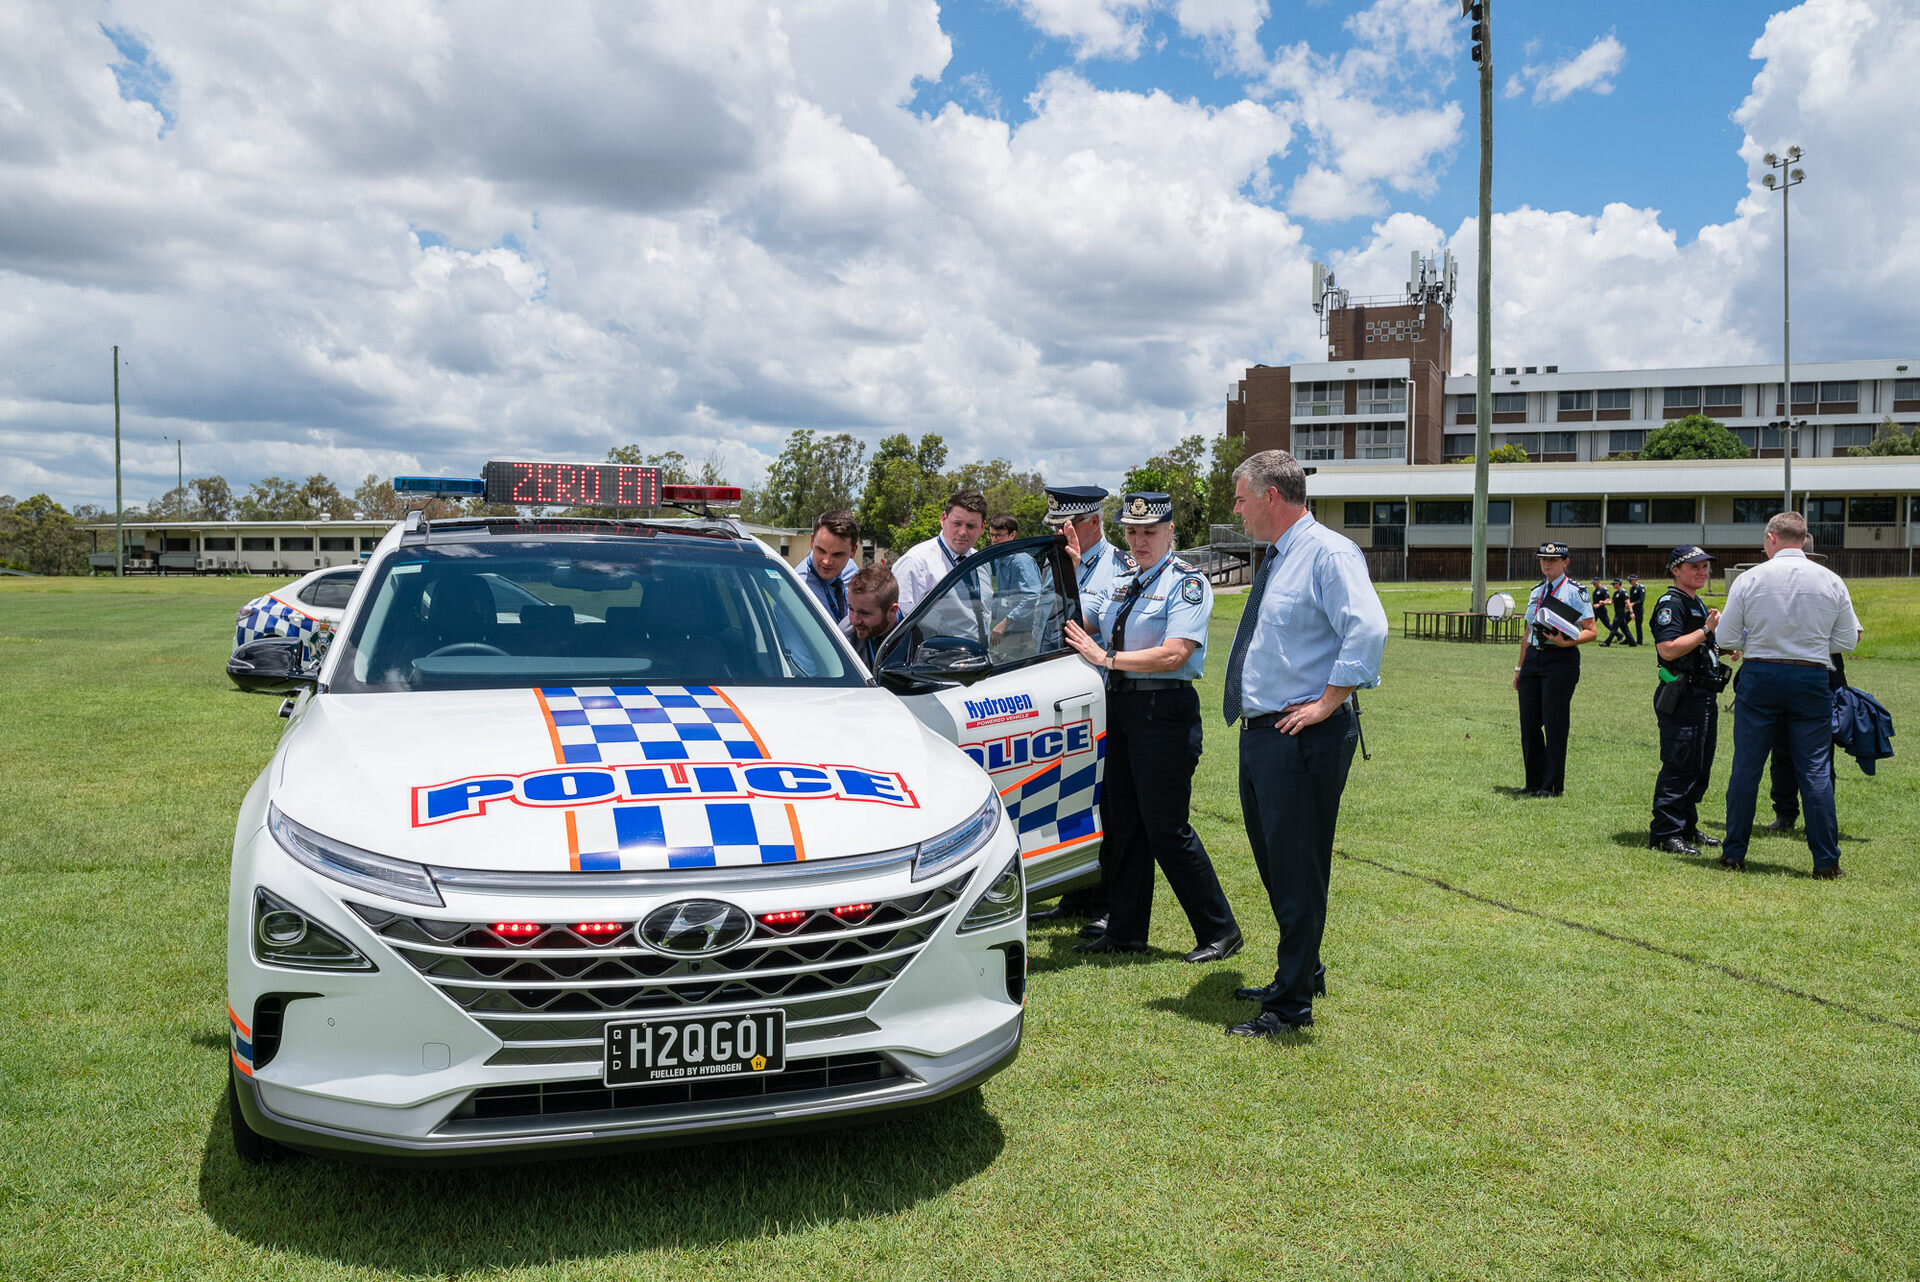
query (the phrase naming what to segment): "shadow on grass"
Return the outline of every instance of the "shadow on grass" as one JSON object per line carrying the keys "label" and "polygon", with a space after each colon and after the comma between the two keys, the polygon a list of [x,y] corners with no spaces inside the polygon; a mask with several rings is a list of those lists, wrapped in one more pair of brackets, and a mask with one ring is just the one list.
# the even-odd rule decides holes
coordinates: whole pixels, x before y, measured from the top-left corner
{"label": "shadow on grass", "polygon": [[1259,1014],[1260,1003],[1241,1001],[1232,996],[1237,988],[1251,986],[1250,982],[1238,968],[1207,972],[1196,980],[1184,995],[1159,997],[1144,1003],[1147,1008],[1176,1014],[1198,1023],[1222,1028]]}
{"label": "shadow on grass", "polygon": [[1030,934],[1028,942],[1028,976],[1085,965],[1118,966],[1148,964],[1176,957],[1174,953],[1150,946],[1144,953],[1079,953],[1074,951],[1075,945],[1089,942],[1075,928],[1064,926],[1039,934]]}
{"label": "shadow on grass", "polygon": [[440,1276],[649,1251],[707,1246],[896,1213],[943,1194],[986,1169],[1005,1147],[1004,1135],[977,1088],[917,1113],[845,1129],[522,1165],[416,1170],[360,1165],[330,1158],[290,1155],[261,1167],[246,1166],[234,1155],[224,1102],[212,1110],[198,1181],[200,1205],[213,1222],[240,1240],[282,1251],[364,1268]]}

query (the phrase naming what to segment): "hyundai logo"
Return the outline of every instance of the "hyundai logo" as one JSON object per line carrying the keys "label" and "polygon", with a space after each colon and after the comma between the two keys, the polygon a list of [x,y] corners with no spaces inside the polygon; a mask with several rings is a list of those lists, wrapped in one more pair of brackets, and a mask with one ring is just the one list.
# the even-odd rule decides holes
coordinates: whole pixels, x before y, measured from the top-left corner
{"label": "hyundai logo", "polygon": [[708,900],[686,900],[667,904],[649,913],[638,926],[636,934],[643,943],[656,951],[674,956],[699,957],[717,954],[733,948],[745,941],[754,931],[754,921],[743,909],[724,902]]}

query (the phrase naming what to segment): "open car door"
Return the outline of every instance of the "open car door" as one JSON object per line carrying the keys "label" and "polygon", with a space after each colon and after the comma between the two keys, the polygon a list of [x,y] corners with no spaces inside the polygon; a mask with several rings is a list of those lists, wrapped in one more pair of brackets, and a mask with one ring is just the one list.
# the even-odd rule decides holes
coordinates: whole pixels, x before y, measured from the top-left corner
{"label": "open car door", "polygon": [[953,742],[989,773],[1019,834],[1029,898],[1038,901],[1097,880],[1101,831],[1098,808],[1104,761],[1106,717],[1103,674],[1066,645],[1063,625],[1082,616],[1075,575],[1062,543],[1046,536],[1007,542],[971,556],[949,573],[889,635],[879,651],[876,676],[928,726]]}

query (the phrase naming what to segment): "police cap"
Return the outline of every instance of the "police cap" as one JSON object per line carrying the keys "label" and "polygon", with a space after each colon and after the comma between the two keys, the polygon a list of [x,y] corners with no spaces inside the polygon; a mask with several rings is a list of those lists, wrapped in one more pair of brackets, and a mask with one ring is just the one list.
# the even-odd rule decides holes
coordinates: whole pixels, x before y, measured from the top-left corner
{"label": "police cap", "polygon": [[1042,519],[1044,524],[1050,528],[1058,528],[1071,521],[1099,513],[1102,501],[1108,496],[1108,491],[1098,486],[1077,486],[1055,487],[1050,486],[1045,489],[1048,509]]}
{"label": "police cap", "polygon": [[1710,562],[1717,560],[1709,553],[1694,544],[1673,547],[1666,567],[1671,570],[1682,564],[1705,561]]}
{"label": "police cap", "polygon": [[1547,541],[1539,545],[1536,554],[1537,558],[1558,558],[1565,559],[1571,557],[1571,549],[1565,542]]}
{"label": "police cap", "polygon": [[1172,502],[1170,494],[1150,492],[1135,492],[1124,495],[1117,523],[1129,526],[1150,526],[1168,522],[1173,519]]}

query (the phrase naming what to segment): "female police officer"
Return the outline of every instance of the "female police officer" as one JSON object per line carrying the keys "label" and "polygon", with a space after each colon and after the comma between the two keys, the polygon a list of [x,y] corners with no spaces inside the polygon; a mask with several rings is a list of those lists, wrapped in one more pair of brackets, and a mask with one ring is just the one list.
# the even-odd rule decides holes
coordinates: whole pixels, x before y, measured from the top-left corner
{"label": "female police officer", "polygon": [[1082,603],[1097,640],[1075,623],[1066,624],[1066,639],[1087,661],[1108,670],[1106,762],[1101,808],[1105,835],[1101,856],[1109,910],[1106,934],[1076,950],[1091,953],[1145,951],[1153,893],[1153,864],[1157,861],[1187,915],[1198,945],[1183,958],[1194,963],[1222,960],[1241,950],[1242,936],[1203,845],[1188,821],[1192,776],[1201,753],[1202,734],[1195,680],[1202,675],[1212,595],[1208,579],[1173,554],[1172,502],[1166,493],[1135,493],[1124,495],[1119,517],[1136,565],[1104,594]]}
{"label": "female police officer", "polygon": [[1698,855],[1700,845],[1719,846],[1720,842],[1698,830],[1698,805],[1708,787],[1717,740],[1717,695],[1727,682],[1727,673],[1719,659],[1714,634],[1720,614],[1698,598],[1709,578],[1714,558],[1700,547],[1674,547],[1667,566],[1675,582],[1657,601],[1652,621],[1660,678],[1654,701],[1660,740],[1661,769],[1656,781],[1649,838],[1649,848],[1677,854]]}
{"label": "female police officer", "polygon": [[1577,647],[1593,640],[1596,634],[1595,616],[1583,591],[1566,576],[1571,551],[1565,543],[1546,542],[1536,550],[1544,580],[1530,594],[1525,614],[1526,627],[1513,683],[1519,697],[1520,728],[1526,779],[1524,791],[1534,797],[1560,796],[1564,788],[1571,700],[1580,675]]}

